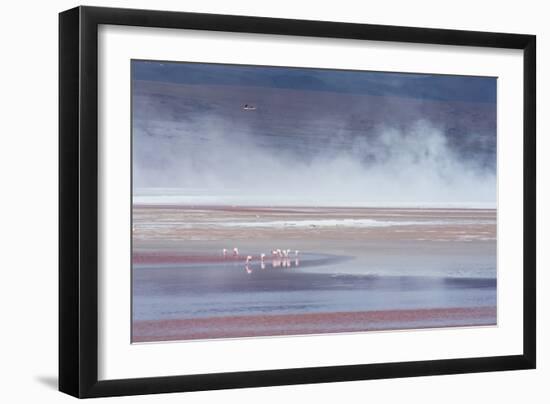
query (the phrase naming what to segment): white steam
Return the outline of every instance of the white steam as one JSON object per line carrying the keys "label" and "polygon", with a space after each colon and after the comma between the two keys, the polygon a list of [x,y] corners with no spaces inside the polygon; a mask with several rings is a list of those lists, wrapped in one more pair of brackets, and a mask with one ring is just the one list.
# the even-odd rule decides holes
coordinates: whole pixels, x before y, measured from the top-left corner
{"label": "white steam", "polygon": [[277,133],[275,137],[256,136],[253,129],[214,118],[201,117],[183,122],[138,122],[134,127],[134,169],[133,173],[134,203],[171,203],[261,205],[356,206],[479,206],[494,207],[496,199],[496,174],[494,169],[481,168],[470,160],[462,157],[450,148],[442,130],[426,121],[418,121],[407,128],[378,127],[368,136],[355,136],[327,133],[323,125],[315,124],[320,132],[318,137],[308,134],[308,140],[296,140],[296,134]]}

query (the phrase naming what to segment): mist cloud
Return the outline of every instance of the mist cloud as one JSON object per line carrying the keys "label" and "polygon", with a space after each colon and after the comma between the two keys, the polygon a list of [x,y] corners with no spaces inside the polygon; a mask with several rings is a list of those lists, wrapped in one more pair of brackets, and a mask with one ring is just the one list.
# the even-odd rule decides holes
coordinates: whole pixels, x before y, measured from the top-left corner
{"label": "mist cloud", "polygon": [[[276,133],[265,133],[255,125],[250,125],[207,111],[188,114],[182,120],[176,111],[163,109],[162,113],[151,112],[149,108],[159,108],[153,103],[142,103],[141,108],[148,111],[148,116],[164,116],[164,119],[134,119],[134,157],[133,186],[138,200],[147,200],[147,195],[173,202],[267,205],[359,206],[386,205],[493,205],[496,199],[496,173],[493,165],[466,156],[451,142],[444,126],[421,117],[403,122],[396,119],[394,124],[377,123],[361,133],[354,129],[352,137],[347,129],[347,121],[334,123],[334,119],[310,116],[301,122],[301,126],[291,130],[284,126]],[[475,133],[468,138],[479,138]],[[309,136],[301,136],[306,131]]]}

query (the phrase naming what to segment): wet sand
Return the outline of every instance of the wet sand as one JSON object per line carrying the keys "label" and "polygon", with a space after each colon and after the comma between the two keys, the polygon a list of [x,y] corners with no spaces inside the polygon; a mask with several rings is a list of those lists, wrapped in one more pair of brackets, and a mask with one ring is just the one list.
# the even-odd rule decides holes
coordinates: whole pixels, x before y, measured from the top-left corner
{"label": "wet sand", "polygon": [[461,308],[356,312],[321,313],[263,316],[238,316],[150,321],[138,321],[133,323],[133,342],[146,342],[203,339],[316,334],[410,329],[433,328],[456,326],[474,326],[493,325],[496,314],[496,307],[480,307],[476,308]]}

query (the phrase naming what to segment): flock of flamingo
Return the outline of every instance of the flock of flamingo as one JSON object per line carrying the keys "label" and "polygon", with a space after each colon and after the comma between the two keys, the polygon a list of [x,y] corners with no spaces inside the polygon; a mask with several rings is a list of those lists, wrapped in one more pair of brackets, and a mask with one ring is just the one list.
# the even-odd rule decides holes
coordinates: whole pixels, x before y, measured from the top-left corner
{"label": "flock of flamingo", "polygon": [[[292,258],[294,261],[294,266],[299,266],[299,250],[294,250],[294,254],[293,257],[290,249],[283,250],[281,249],[275,249],[271,251],[271,268],[290,268],[292,265]],[[223,247],[222,254],[224,259],[240,259],[239,248],[233,248],[231,256],[228,253],[227,249]],[[245,262],[245,271],[250,275],[253,271],[251,264],[254,258],[253,256],[247,254]],[[259,256],[260,262],[260,267],[263,271],[267,268],[266,263],[266,254],[262,252]]]}

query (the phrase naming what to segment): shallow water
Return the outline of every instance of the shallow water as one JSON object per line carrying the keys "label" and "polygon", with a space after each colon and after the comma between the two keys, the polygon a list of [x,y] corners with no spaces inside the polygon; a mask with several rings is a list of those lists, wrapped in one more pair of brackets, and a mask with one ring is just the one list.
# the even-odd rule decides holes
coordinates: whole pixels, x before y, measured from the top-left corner
{"label": "shallow water", "polygon": [[261,269],[260,263],[249,264],[248,271],[243,262],[235,262],[216,264],[178,264],[147,266],[136,266],[133,273],[133,316],[135,321],[187,318],[196,318],[241,315],[275,314],[408,309],[496,306],[496,278],[423,276],[384,276],[356,273],[341,273],[337,268],[353,266],[354,258],[314,254],[301,256],[298,267],[293,259],[289,268],[273,267],[271,260],[266,260],[266,269]]}

